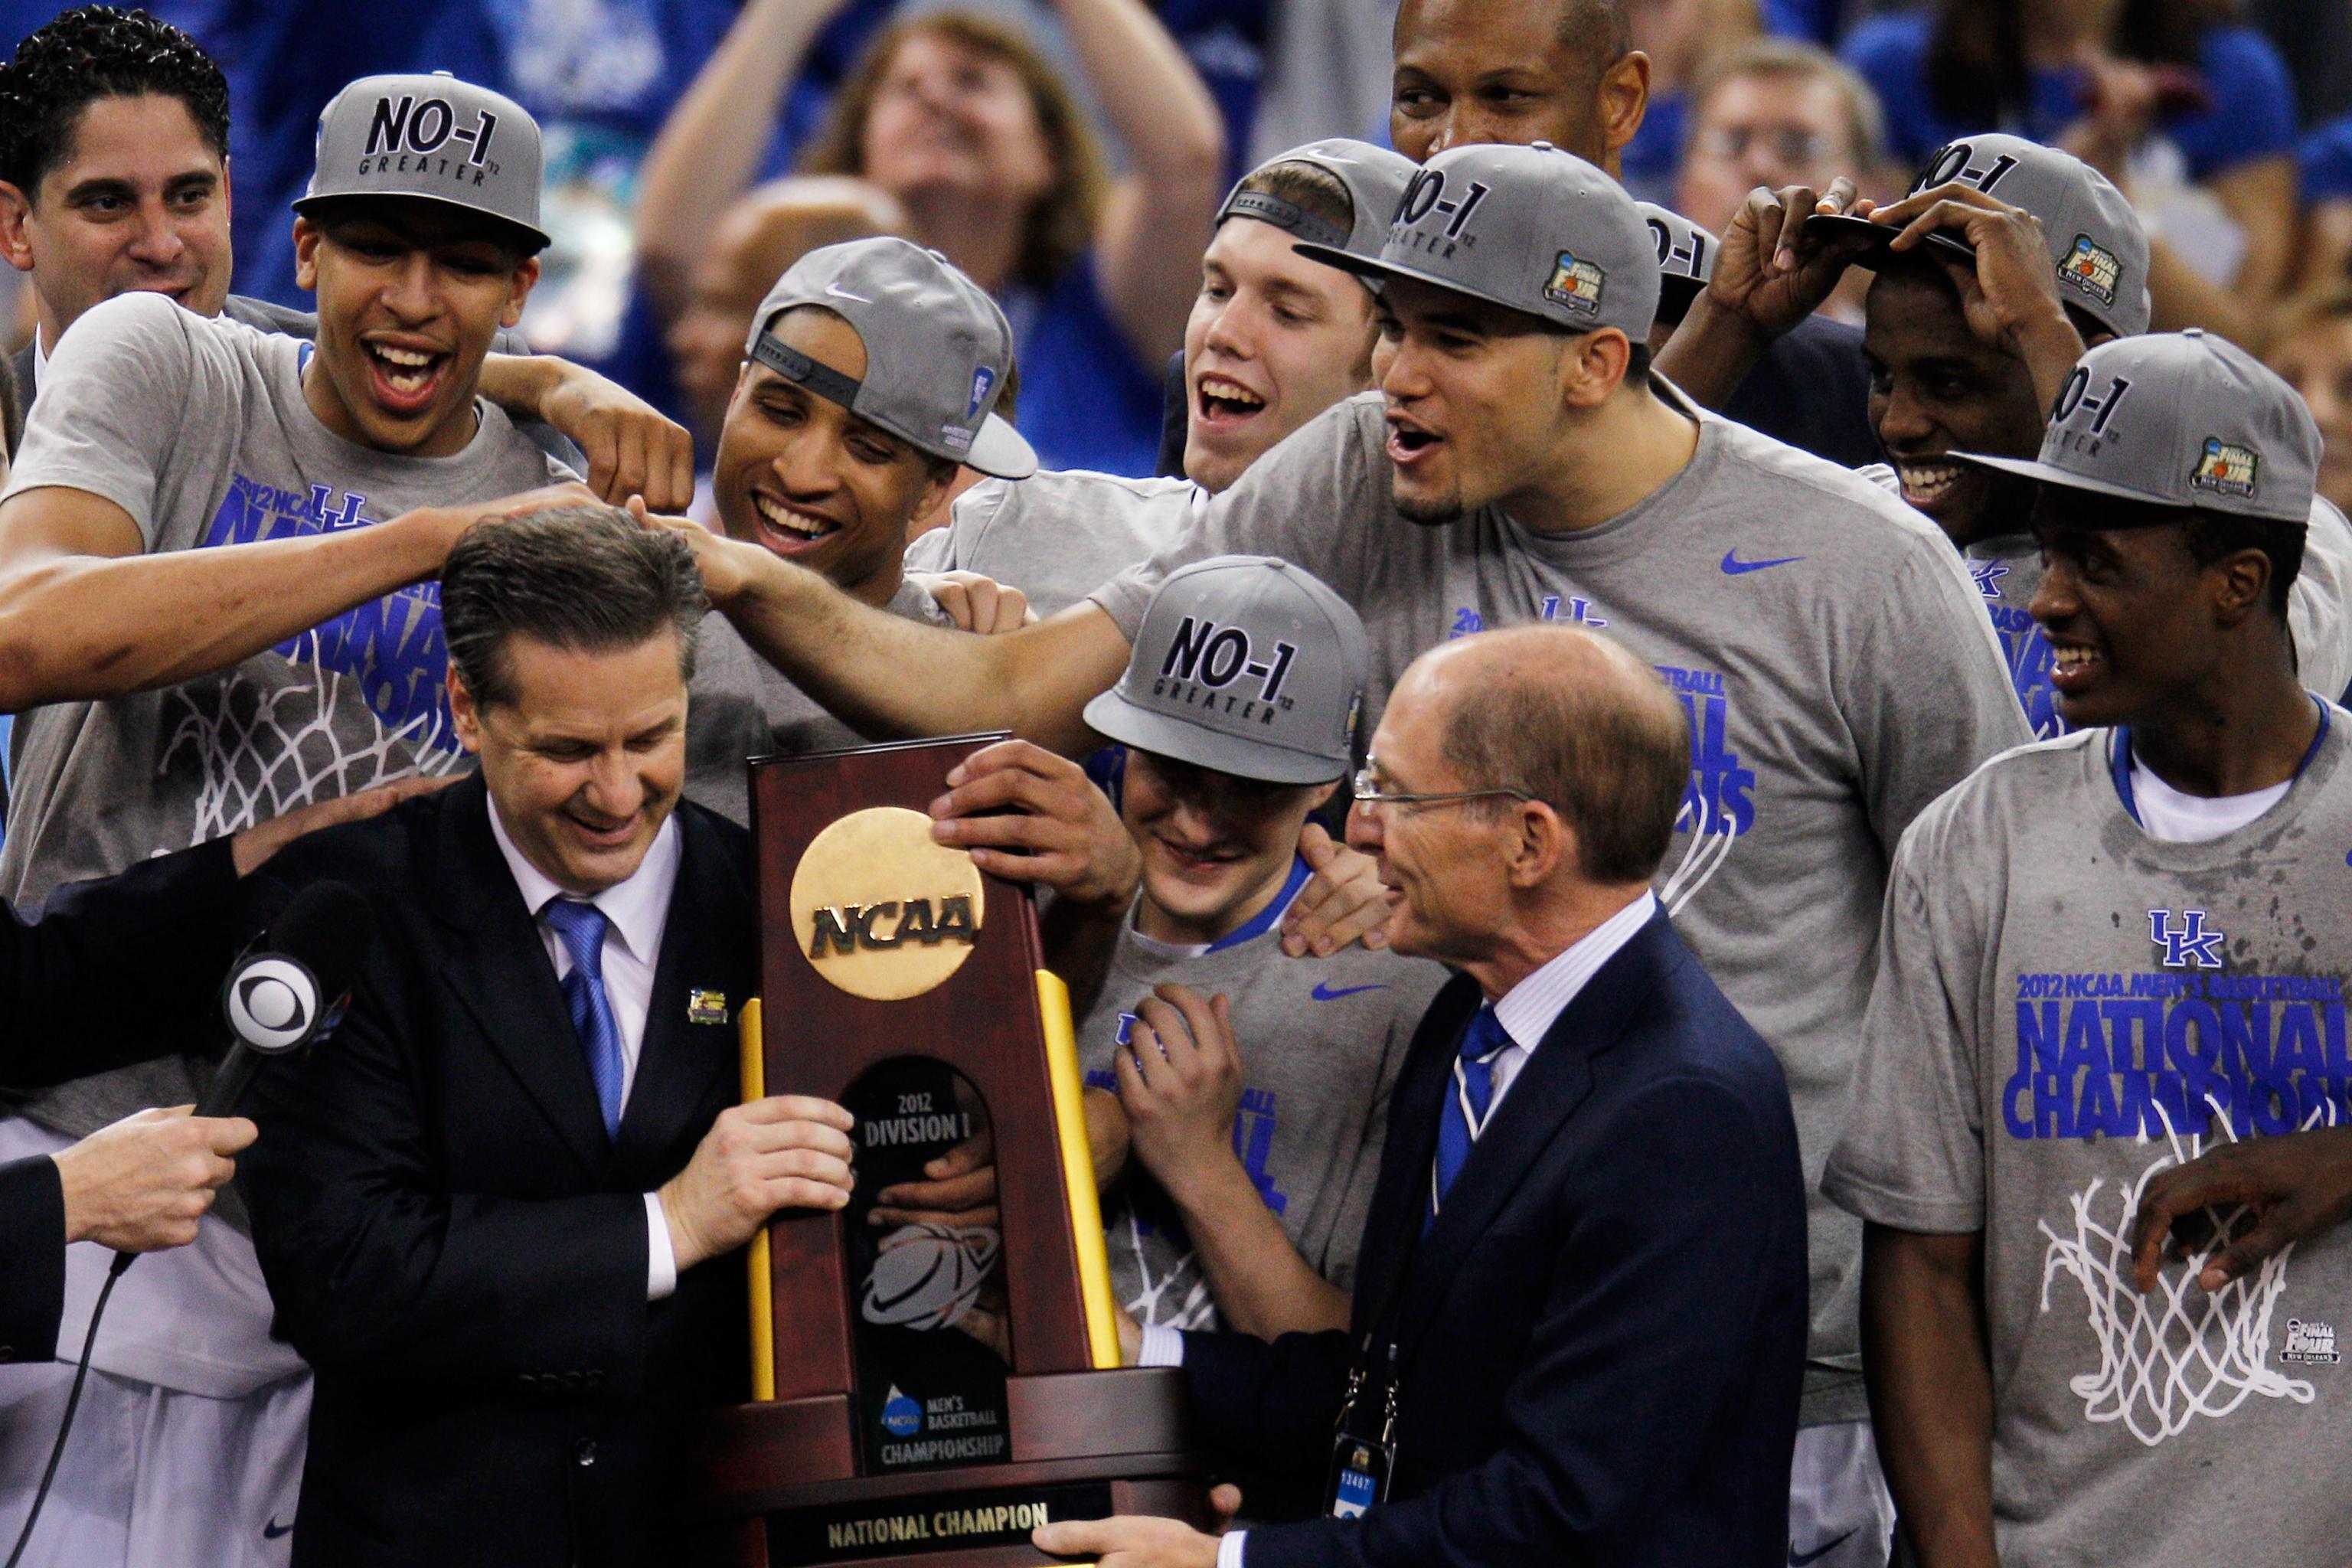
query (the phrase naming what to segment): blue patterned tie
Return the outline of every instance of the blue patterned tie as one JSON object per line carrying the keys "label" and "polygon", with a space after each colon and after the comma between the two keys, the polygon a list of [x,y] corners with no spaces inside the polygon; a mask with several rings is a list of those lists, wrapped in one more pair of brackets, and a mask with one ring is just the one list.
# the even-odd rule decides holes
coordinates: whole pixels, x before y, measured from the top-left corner
{"label": "blue patterned tie", "polygon": [[616,1137],[623,1109],[624,1068],[619,1030],[608,999],[602,969],[604,937],[610,926],[607,917],[593,904],[560,898],[545,905],[541,915],[561,939],[572,961],[561,984],[571,1018],[583,1049],[607,1134]]}
{"label": "blue patterned tie", "polygon": [[1495,1058],[1512,1042],[1491,1004],[1483,1005],[1464,1031],[1440,1120],[1429,1216],[1424,1225],[1433,1220],[1444,1196],[1462,1168],[1488,1116],[1493,1098]]}

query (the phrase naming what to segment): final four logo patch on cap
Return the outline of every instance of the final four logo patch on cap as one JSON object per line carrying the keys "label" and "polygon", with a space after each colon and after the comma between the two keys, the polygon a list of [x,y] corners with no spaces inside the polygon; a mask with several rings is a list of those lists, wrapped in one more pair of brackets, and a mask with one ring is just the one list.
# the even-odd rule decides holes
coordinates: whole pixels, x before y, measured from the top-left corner
{"label": "final four logo patch on cap", "polygon": [[2190,479],[2193,488],[2249,499],[2255,493],[2260,466],[2260,456],[2250,447],[2208,437]]}
{"label": "final four logo patch on cap", "polygon": [[2059,268],[2060,279],[2089,294],[2105,305],[2114,305],[2122,268],[2116,256],[2084,234],[2078,234],[2068,254]]}
{"label": "final four logo patch on cap", "polygon": [[1568,251],[1560,251],[1543,290],[1544,298],[1583,315],[1598,314],[1606,285],[1606,274],[1596,265],[1580,259]]}

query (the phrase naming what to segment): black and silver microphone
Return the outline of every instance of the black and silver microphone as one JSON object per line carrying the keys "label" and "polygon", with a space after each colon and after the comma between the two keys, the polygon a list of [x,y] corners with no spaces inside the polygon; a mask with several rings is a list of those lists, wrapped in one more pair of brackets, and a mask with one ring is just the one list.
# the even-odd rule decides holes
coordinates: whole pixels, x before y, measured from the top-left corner
{"label": "black and silver microphone", "polygon": [[232,1116],[262,1060],[326,1040],[341,1020],[358,971],[376,935],[375,916],[368,901],[349,884],[329,881],[305,887],[291,899],[257,947],[243,955],[233,967],[223,988],[221,1006],[231,1035],[232,1046],[194,1110],[196,1117]]}

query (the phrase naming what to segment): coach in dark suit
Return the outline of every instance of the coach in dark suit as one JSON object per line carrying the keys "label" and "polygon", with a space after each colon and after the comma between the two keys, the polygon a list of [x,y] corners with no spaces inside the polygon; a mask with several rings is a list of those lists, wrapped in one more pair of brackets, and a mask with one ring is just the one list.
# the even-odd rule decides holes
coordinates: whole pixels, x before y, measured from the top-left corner
{"label": "coach in dark suit", "polygon": [[249,1102],[262,1133],[245,1176],[257,1249],[284,1333],[318,1373],[293,1560],[299,1564],[611,1564],[648,1561],[657,1536],[652,1500],[670,1417],[684,1405],[746,1397],[741,1262],[727,1258],[777,1207],[846,1201],[849,1118],[836,1107],[783,1097],[738,1108],[734,1013],[753,992],[755,952],[750,846],[740,828],[678,799],[698,578],[685,543],[607,508],[575,506],[483,523],[459,542],[441,578],[457,733],[482,760],[479,778],[352,829],[318,836],[280,860],[273,883],[340,879],[373,898],[383,932],[340,1032],[309,1059],[272,1064]]}
{"label": "coach in dark suit", "polygon": [[1278,1339],[1150,1331],[1139,1348],[1145,1363],[1181,1363],[1207,1433],[1246,1468],[1323,1487],[1352,1373],[1363,1374],[1349,1430],[1379,1439],[1394,1348],[1394,1467],[1385,1498],[1361,1513],[1208,1537],[1169,1521],[1129,1519],[1043,1526],[1037,1544],[1133,1568],[1609,1564],[1611,1568],[1779,1568],[1786,1552],[1788,1486],[1807,1324],[1804,1192],[1791,1114],[1779,1064],[1676,937],[1649,889],[1684,793],[1689,754],[1681,709],[1651,671],[1616,645],[1585,630],[1540,626],[1455,641],[1417,660],[1394,689],[1358,786],[1349,839],[1378,857],[1395,907],[1388,931],[1397,951],[1439,958],[1463,972],[1433,1002],[1402,1069],[1360,1261],[1351,1331]]}

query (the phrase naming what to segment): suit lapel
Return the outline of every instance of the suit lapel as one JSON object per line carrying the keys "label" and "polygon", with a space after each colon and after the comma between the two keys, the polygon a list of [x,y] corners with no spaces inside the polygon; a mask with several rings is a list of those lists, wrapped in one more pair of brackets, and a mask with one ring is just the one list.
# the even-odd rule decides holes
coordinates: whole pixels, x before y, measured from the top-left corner
{"label": "suit lapel", "polygon": [[[624,1170],[651,1173],[709,1097],[716,1079],[737,1062],[733,1017],[745,1000],[751,953],[752,910],[749,891],[707,822],[682,809],[677,815],[680,834],[679,872],[662,940],[637,1068],[621,1125],[617,1147]],[[728,1021],[693,1023],[688,1016],[691,992],[720,988]]]}
{"label": "suit lapel", "polygon": [[613,1156],[586,1061],[541,938],[489,828],[486,789],[478,775],[446,792],[435,884],[441,893],[434,912],[446,929],[441,975],[487,1040],[589,1173],[602,1176]]}
{"label": "suit lapel", "polygon": [[[1443,1300],[1445,1286],[1555,1139],[1589,1098],[1593,1085],[1592,1060],[1614,1046],[1637,1006],[1654,991],[1673,937],[1663,911],[1643,926],[1591,978],[1567,1006],[1529,1057],[1475,1144],[1418,1249],[1397,1333],[1402,1353],[1408,1353]],[[1439,1110],[1433,1103],[1427,1113],[1429,1150],[1419,1166],[1425,1194]]]}

